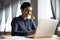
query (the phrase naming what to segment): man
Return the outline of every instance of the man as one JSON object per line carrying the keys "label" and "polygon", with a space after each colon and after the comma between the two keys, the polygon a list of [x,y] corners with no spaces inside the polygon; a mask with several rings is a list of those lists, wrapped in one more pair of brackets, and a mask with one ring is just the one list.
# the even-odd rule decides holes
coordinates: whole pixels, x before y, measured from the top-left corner
{"label": "man", "polygon": [[24,36],[31,35],[35,34],[36,28],[36,26],[32,19],[28,19],[28,15],[29,17],[32,13],[32,8],[30,3],[29,2],[25,2],[21,5],[21,9],[22,15],[21,15],[18,17],[13,18],[12,23],[11,21],[12,31],[12,35],[15,36]]}

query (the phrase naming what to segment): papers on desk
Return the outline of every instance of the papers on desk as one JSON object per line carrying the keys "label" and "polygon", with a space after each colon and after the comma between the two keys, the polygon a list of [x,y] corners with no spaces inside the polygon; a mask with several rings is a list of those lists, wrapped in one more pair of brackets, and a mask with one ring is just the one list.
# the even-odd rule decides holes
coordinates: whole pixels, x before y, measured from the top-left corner
{"label": "papers on desk", "polygon": [[4,39],[0,39],[3,40],[32,40],[32,39],[24,37],[18,36],[11,36],[13,37],[8,37]]}

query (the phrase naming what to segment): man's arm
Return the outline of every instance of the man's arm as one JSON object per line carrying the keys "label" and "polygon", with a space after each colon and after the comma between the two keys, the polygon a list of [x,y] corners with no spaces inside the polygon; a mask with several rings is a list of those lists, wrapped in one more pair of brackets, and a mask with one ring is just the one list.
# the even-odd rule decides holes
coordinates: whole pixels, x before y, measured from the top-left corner
{"label": "man's arm", "polygon": [[37,26],[36,28],[36,25],[33,20],[30,19],[31,25],[32,30],[28,32],[28,35],[32,35],[35,34]]}
{"label": "man's arm", "polygon": [[15,36],[13,35],[19,36],[23,36],[27,35],[27,32],[23,31],[18,31],[18,24],[16,20],[17,19],[13,19],[12,23],[11,21],[12,31],[12,35]]}
{"label": "man's arm", "polygon": [[31,24],[32,30],[36,30],[37,27],[34,21],[32,19],[31,22],[32,26]]}

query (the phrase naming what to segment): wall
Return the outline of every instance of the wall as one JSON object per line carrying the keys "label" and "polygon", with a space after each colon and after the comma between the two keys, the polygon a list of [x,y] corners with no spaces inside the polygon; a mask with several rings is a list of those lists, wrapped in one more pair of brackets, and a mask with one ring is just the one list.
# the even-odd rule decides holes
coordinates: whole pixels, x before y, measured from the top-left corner
{"label": "wall", "polygon": [[38,25],[38,0],[31,0],[32,8],[33,8],[32,12],[33,16],[35,16],[34,22],[35,20],[36,25]]}
{"label": "wall", "polygon": [[4,11],[0,10],[0,26],[1,24],[1,23],[3,12]]}

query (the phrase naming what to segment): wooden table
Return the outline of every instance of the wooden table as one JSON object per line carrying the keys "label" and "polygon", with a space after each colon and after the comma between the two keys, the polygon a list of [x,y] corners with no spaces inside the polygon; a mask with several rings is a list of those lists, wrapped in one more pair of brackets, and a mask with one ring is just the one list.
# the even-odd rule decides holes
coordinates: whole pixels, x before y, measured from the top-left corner
{"label": "wooden table", "polygon": [[11,33],[6,33],[4,34],[0,34],[0,37],[10,37],[11,35]]}
{"label": "wooden table", "polygon": [[56,36],[55,34],[53,37],[49,38],[35,38],[32,40],[60,40],[60,37]]}
{"label": "wooden table", "polygon": [[[54,37],[48,38],[31,38],[31,40],[60,40],[60,37],[59,37],[55,35],[52,36]],[[11,34],[7,34],[5,35],[0,35],[3,37],[12,37]],[[18,38],[16,39],[18,40]],[[21,40],[20,38],[19,40]]]}

